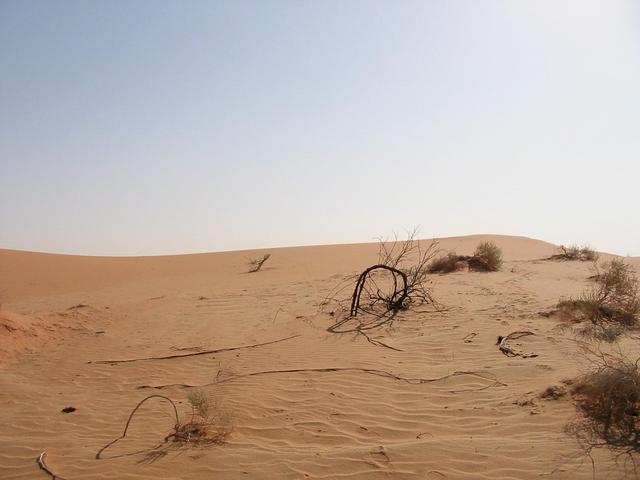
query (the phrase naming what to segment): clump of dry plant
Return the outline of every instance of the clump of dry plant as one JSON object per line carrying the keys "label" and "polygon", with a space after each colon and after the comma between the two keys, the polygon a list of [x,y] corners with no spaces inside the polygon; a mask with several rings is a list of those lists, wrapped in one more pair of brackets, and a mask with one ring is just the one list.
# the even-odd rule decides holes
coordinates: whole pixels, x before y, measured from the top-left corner
{"label": "clump of dry plant", "polygon": [[259,271],[262,267],[265,262],[270,258],[271,254],[264,254],[263,257],[258,259],[254,258],[250,258],[248,261],[248,266],[249,268],[248,273],[254,273]]}
{"label": "clump of dry plant", "polygon": [[484,241],[478,245],[469,264],[470,269],[482,271],[493,271],[491,272],[499,271],[503,263],[502,250],[494,243],[490,241]]}
{"label": "clump of dry plant", "polygon": [[429,273],[449,273],[465,269],[475,271],[490,272],[499,271],[503,263],[502,256],[502,251],[495,243],[488,241],[480,242],[472,256],[458,255],[454,252],[450,252],[443,256],[434,259],[429,265],[427,269]]}
{"label": "clump of dry plant", "polygon": [[568,247],[562,246],[559,247],[560,252],[549,257],[550,260],[571,261],[597,261],[599,257],[598,253],[589,246],[587,245],[580,246],[576,245],[572,245]]}
{"label": "clump of dry plant", "polygon": [[578,411],[578,418],[568,425],[567,430],[576,436],[581,444],[586,448],[590,448],[604,446],[620,453],[640,452],[640,372],[638,364],[640,359],[633,361],[621,355],[615,356],[600,354],[591,371],[581,376],[573,383],[571,391]]}
{"label": "clump of dry plant", "polygon": [[191,409],[189,420],[178,424],[175,429],[166,439],[171,439],[175,442],[210,444],[223,442],[229,432],[228,427],[225,423],[220,421],[221,417],[212,407],[208,395],[203,390],[197,390],[188,394],[187,399]]}
{"label": "clump of dry plant", "polygon": [[137,411],[148,401],[152,399],[158,399],[166,401],[171,405],[175,421],[172,431],[164,437],[164,442],[154,448],[154,451],[162,447],[170,440],[184,444],[198,444],[202,445],[223,443],[232,430],[230,422],[223,416],[217,408],[212,408],[210,401],[206,393],[202,391],[194,391],[188,395],[187,399],[191,408],[189,420],[181,421],[176,403],[171,398],[156,394],[147,396],[138,403],[131,412],[128,418],[122,435],[110,442],[99,450],[96,455],[96,459],[100,459],[105,450],[112,446],[120,440],[126,437],[128,430]]}
{"label": "clump of dry plant", "polygon": [[466,269],[468,269],[468,262],[464,256],[457,255],[455,252],[450,252],[445,255],[438,257],[431,262],[428,268],[428,273],[450,273]]}
{"label": "clump of dry plant", "polygon": [[596,268],[593,285],[582,294],[579,298],[560,301],[557,306],[557,310],[561,315],[579,323],[584,322],[588,323],[581,332],[587,335],[604,340],[613,341],[624,331],[636,327],[640,313],[640,293],[638,280],[632,267],[620,259],[615,259],[603,265],[603,269]]}

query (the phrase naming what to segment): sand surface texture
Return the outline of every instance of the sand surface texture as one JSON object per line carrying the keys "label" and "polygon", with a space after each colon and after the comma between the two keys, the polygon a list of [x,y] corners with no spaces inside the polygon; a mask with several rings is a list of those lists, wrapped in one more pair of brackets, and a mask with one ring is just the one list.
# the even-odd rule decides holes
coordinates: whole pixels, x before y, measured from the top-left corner
{"label": "sand surface texture", "polygon": [[[591,265],[587,262],[558,262],[541,260],[555,252],[555,245],[520,237],[472,236],[440,240],[440,248],[470,255],[480,240],[491,239],[503,249],[506,263],[498,273],[461,272],[431,276],[433,295],[444,308],[440,311],[427,307],[400,312],[391,326],[370,332],[371,337],[395,349],[373,344],[361,335],[327,333],[337,314],[319,307],[324,297],[345,278],[377,262],[377,244],[326,246],[175,256],[123,258],[67,256],[0,250],[0,479],[51,479],[35,462],[44,450],[48,467],[66,480],[113,479],[465,479],[592,478],[592,465],[564,429],[576,412],[570,396],[544,400],[538,395],[548,387],[576,376],[584,366],[575,336],[561,328],[558,318],[541,316],[561,298],[579,294],[587,284]],[[131,409],[147,395],[160,394],[175,400],[180,416],[189,416],[188,393],[204,390],[228,434],[222,444],[162,443],[174,424],[172,406],[160,399],[148,400],[133,420],[126,437],[95,458],[97,451],[121,434]],[[497,337],[521,329],[535,333],[511,343],[526,356],[507,357],[496,348]],[[620,478],[622,472],[605,452],[594,452],[597,478]],[[259,273],[247,274],[246,258],[268,252],[272,255]],[[230,349],[196,356],[188,354],[221,349]],[[176,358],[113,362],[167,356]],[[60,412],[67,405],[78,409],[72,413]],[[628,259],[638,269],[638,259]]]}

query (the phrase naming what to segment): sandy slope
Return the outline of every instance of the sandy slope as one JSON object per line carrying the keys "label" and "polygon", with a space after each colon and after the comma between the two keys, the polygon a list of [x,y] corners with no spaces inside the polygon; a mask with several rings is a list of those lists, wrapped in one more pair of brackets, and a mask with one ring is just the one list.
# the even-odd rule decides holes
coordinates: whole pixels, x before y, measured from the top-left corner
{"label": "sandy slope", "polygon": [[[557,320],[538,315],[562,297],[577,294],[585,287],[589,264],[540,261],[554,251],[554,245],[521,237],[473,236],[440,240],[440,247],[470,254],[478,241],[488,238],[502,246],[507,260],[501,272],[489,274],[462,272],[433,278],[435,296],[448,310],[439,313],[428,309],[400,313],[392,328],[376,332],[375,337],[402,351],[375,346],[361,338],[325,332],[334,319],[327,313],[319,313],[318,303],[339,281],[376,261],[377,246],[369,244],[273,249],[271,259],[258,274],[244,274],[247,252],[136,258],[80,257],[0,250],[0,406],[0,479],[47,479],[34,460],[45,449],[49,465],[66,479],[266,479],[343,478],[347,479],[536,478],[591,478],[591,468],[563,427],[575,413],[570,399],[542,400],[536,396],[547,387],[575,375],[583,366],[574,337],[559,329]],[[152,450],[172,428],[171,411],[162,402],[148,402],[126,437],[95,460],[96,451],[120,434],[130,410],[144,396],[159,392],[176,400],[184,413],[188,389],[179,384],[201,385],[234,429],[224,445],[172,447]],[[295,335],[299,336],[261,347],[181,358],[113,364],[96,361],[169,355],[268,342]],[[539,355],[532,358],[507,358],[496,349],[496,336],[523,329],[536,334],[521,341],[519,349]],[[485,377],[463,375],[417,384],[356,370],[316,371],[329,368],[383,370],[404,378],[434,379],[459,371],[478,371]],[[595,455],[599,476],[620,474],[605,453]],[[317,369],[312,372],[290,372],[245,376],[263,370]],[[68,404],[78,408],[74,414],[59,413]],[[172,385],[161,390],[138,387]]]}

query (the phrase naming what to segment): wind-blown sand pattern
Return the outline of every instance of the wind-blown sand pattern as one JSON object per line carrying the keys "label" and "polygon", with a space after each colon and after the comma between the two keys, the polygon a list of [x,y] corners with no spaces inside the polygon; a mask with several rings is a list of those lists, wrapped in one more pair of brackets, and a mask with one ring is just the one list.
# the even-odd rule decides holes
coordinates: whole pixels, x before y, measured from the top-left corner
{"label": "wind-blown sand pattern", "polygon": [[[444,311],[422,308],[400,312],[391,327],[369,333],[400,351],[373,345],[362,336],[329,334],[325,329],[336,320],[318,306],[324,297],[342,279],[376,262],[377,244],[307,247],[178,256],[123,258],[67,256],[0,250],[0,421],[0,479],[51,479],[35,462],[44,450],[48,467],[66,480],[85,479],[465,479],[592,478],[592,465],[563,427],[576,415],[570,396],[554,400],[538,397],[546,388],[576,376],[584,366],[574,336],[560,328],[558,319],[542,316],[561,298],[579,294],[587,284],[590,263],[542,261],[556,250],[554,245],[521,237],[474,236],[439,240],[442,249],[469,255],[481,240],[493,240],[504,250],[505,262],[501,272],[432,275],[434,297],[445,307]],[[158,392],[176,401],[181,412],[187,412],[187,385],[200,385],[234,428],[224,444],[202,446],[173,444],[154,450],[174,425],[168,404],[151,401],[138,413],[126,437],[95,458],[101,448],[120,435],[131,409],[146,396]],[[507,357],[498,350],[496,338],[521,329],[535,333],[510,342],[510,347],[530,355]],[[597,476],[617,478],[622,474],[606,452],[594,452]],[[259,273],[246,274],[246,258],[266,253],[273,255]],[[60,413],[66,405],[78,408],[71,414]],[[211,350],[221,351],[192,356],[179,356]],[[111,362],[169,356],[174,358]],[[638,270],[639,259],[627,259]]]}

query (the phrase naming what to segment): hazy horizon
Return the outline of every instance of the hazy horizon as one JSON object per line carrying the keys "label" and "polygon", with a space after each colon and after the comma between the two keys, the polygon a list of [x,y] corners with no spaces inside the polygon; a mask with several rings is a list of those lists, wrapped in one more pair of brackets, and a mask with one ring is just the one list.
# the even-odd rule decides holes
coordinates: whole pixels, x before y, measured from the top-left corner
{"label": "hazy horizon", "polygon": [[487,233],[524,236],[559,244],[588,244],[598,250],[640,256],[640,225],[635,208],[640,171],[640,3],[632,1],[489,1],[203,2],[2,2],[0,8],[0,248],[89,255],[152,255],[327,244],[370,242],[419,225],[421,238]]}

